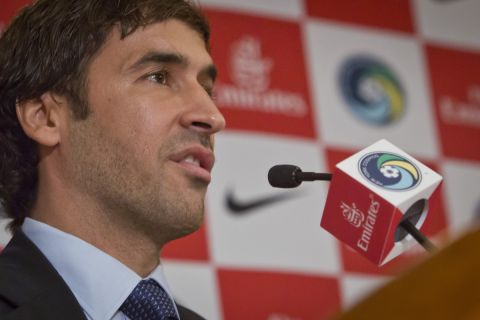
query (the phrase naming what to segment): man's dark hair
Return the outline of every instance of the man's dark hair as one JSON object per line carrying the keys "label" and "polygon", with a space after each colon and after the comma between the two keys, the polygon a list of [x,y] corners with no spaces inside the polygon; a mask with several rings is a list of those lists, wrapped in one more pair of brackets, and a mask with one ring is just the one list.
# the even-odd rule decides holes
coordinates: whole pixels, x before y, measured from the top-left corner
{"label": "man's dark hair", "polygon": [[9,227],[14,231],[21,225],[31,209],[37,196],[37,180],[38,149],[36,142],[26,136],[16,116],[16,104],[41,97],[43,93],[49,91],[66,96],[72,107],[71,113],[76,120],[86,119],[89,113],[86,93],[86,76],[88,66],[94,56],[105,42],[107,37],[114,27],[118,27],[123,38],[134,32],[138,28],[169,19],[176,19],[185,23],[201,35],[208,51],[210,33],[208,23],[197,7],[187,0],[39,0],[21,10],[0,38],[0,202],[8,216],[14,219]]}

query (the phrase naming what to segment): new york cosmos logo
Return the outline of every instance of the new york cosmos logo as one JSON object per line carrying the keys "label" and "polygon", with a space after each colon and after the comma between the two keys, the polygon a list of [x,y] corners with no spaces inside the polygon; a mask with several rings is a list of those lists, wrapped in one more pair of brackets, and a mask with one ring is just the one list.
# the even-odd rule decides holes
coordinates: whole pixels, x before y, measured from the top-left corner
{"label": "new york cosmos logo", "polygon": [[417,186],[421,180],[421,175],[420,171],[413,163],[401,156],[392,153],[382,152],[373,152],[362,157],[359,162],[359,169],[362,176],[372,183],[385,189],[390,190],[402,191],[411,189]]}
{"label": "new york cosmos logo", "polygon": [[346,103],[357,117],[371,124],[378,125],[386,125],[399,120],[405,111],[405,104],[404,91],[400,83],[397,78],[388,66],[382,62],[371,57],[363,56],[356,56],[347,60],[341,68],[340,73],[339,80],[341,91]]}

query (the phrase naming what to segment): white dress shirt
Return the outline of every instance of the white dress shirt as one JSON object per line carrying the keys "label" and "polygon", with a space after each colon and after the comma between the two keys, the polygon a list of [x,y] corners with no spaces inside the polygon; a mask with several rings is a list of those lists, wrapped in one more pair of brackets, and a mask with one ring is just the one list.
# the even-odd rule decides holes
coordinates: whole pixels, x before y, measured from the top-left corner
{"label": "white dress shirt", "polygon": [[[128,320],[129,318],[118,310],[142,278],[132,270],[111,256],[79,238],[48,225],[30,218],[26,218],[21,230],[42,252],[61,276],[72,291],[83,310],[89,320]],[[166,281],[161,264],[145,279],[151,278],[158,282],[164,289],[173,301],[171,293]]]}

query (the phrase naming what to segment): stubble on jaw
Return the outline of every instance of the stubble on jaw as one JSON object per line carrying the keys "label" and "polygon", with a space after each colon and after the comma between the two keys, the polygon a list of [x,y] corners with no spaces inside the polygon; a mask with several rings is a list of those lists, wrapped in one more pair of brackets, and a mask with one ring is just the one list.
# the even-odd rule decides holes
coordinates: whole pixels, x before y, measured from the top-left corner
{"label": "stubble on jaw", "polygon": [[[143,158],[152,151],[145,145],[134,154],[122,140],[116,138],[90,117],[95,115],[90,115],[88,119],[75,121],[69,134],[70,160],[66,168],[71,185],[84,196],[85,201],[92,201],[99,221],[109,222],[108,228],[117,228],[140,233],[149,238],[160,247],[167,242],[196,231],[203,221],[205,192],[207,186],[205,182],[196,178],[191,178],[189,188],[194,191],[196,199],[189,199],[189,192],[179,189],[178,185],[169,182],[167,168],[165,168],[166,158],[174,150],[187,143],[195,142],[204,145],[209,144],[205,139],[187,131],[177,135],[161,146],[157,159],[160,166],[152,166],[145,171]],[[142,141],[137,141],[133,134],[129,139],[141,145]],[[151,171],[157,167],[160,172]]]}

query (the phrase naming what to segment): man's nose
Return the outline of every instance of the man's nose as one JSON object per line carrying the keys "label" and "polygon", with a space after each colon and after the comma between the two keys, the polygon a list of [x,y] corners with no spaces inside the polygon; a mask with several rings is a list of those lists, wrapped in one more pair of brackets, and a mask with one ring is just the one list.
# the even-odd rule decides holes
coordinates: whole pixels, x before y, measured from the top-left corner
{"label": "man's nose", "polygon": [[213,134],[220,131],[225,128],[226,122],[224,117],[214,102],[211,96],[206,92],[204,88],[197,84],[196,88],[193,88],[186,93],[187,97],[186,98],[188,107],[182,116],[181,121],[182,126],[201,133],[209,134]]}

